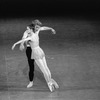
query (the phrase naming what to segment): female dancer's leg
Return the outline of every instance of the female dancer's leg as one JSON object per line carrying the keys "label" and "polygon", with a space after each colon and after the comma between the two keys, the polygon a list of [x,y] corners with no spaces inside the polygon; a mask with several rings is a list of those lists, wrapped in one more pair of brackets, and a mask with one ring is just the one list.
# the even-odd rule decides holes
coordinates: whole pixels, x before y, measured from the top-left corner
{"label": "female dancer's leg", "polygon": [[46,62],[46,58],[44,56],[43,58],[43,62],[45,66],[45,70],[46,69],[51,80],[50,79],[51,83],[56,87],[54,88],[59,88],[59,87],[56,81],[55,80],[51,78],[51,73],[48,67]]}
{"label": "female dancer's leg", "polygon": [[50,80],[51,78],[51,73],[47,65],[45,57],[43,57],[43,61],[45,68],[48,73]]}
{"label": "female dancer's leg", "polygon": [[36,60],[35,60],[37,65],[38,65],[41,70],[43,73],[48,86],[51,92],[55,89],[54,88],[51,83],[50,80],[51,82],[51,78],[50,78],[48,73],[46,69],[44,64],[43,59],[38,59]]}

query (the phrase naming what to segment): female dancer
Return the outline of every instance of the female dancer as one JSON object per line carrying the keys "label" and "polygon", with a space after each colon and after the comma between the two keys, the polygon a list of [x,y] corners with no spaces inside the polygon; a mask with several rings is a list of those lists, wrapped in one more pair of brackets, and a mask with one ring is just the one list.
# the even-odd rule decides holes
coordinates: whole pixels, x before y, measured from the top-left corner
{"label": "female dancer", "polygon": [[[40,47],[39,44],[39,32],[43,30],[50,30],[54,33],[52,34],[55,34],[55,30],[53,28],[42,26],[44,27],[42,27],[37,24],[39,21],[38,19],[37,21],[35,20],[32,25],[27,26],[27,31],[28,29],[31,35],[28,37],[17,42],[12,46],[12,51],[16,45],[22,43],[23,42],[30,41],[30,45],[32,49],[32,52],[31,59],[35,59],[36,64],[37,64],[43,73],[48,86],[51,92],[54,90],[54,85],[55,87],[55,88],[59,88],[59,87],[55,80],[51,78],[51,73],[47,65],[44,52],[43,51]],[[35,24],[35,28],[34,26]]]}

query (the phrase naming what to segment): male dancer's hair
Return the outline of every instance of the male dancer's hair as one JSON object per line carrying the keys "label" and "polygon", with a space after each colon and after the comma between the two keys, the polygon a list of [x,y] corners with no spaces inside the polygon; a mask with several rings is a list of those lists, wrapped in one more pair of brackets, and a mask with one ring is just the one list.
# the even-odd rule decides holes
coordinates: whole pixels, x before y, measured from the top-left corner
{"label": "male dancer's hair", "polygon": [[35,31],[35,24],[31,23],[33,24],[28,25],[28,27],[34,31]]}

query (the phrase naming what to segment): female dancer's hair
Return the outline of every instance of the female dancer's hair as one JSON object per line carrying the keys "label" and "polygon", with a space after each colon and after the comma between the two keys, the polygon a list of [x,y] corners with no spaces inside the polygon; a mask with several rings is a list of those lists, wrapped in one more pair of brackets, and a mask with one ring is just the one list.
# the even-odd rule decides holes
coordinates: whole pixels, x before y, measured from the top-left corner
{"label": "female dancer's hair", "polygon": [[37,25],[42,26],[42,24],[39,20],[35,20],[31,22],[33,23],[27,26],[29,27],[29,28],[33,30],[34,33],[35,31],[35,26]]}
{"label": "female dancer's hair", "polygon": [[42,23],[37,19],[33,21],[32,20],[32,24],[42,26]]}

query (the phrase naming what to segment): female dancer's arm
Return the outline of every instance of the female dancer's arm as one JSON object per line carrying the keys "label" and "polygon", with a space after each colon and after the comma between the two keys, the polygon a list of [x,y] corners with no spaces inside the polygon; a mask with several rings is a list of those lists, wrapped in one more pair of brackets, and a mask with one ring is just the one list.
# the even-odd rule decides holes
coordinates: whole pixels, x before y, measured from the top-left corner
{"label": "female dancer's arm", "polygon": [[42,27],[40,27],[39,31],[46,30],[50,30],[54,33],[52,34],[56,34],[56,32],[53,28],[44,26]]}
{"label": "female dancer's arm", "polygon": [[[29,32],[30,31],[26,30],[23,35],[22,39],[28,38],[27,37]],[[24,42],[22,42],[21,44],[20,42],[20,47],[18,48],[22,51],[24,48]]]}
{"label": "female dancer's arm", "polygon": [[31,40],[31,37],[28,37],[28,38],[20,40],[17,42],[13,44],[12,49],[13,50],[17,44],[19,44],[26,41]]}

